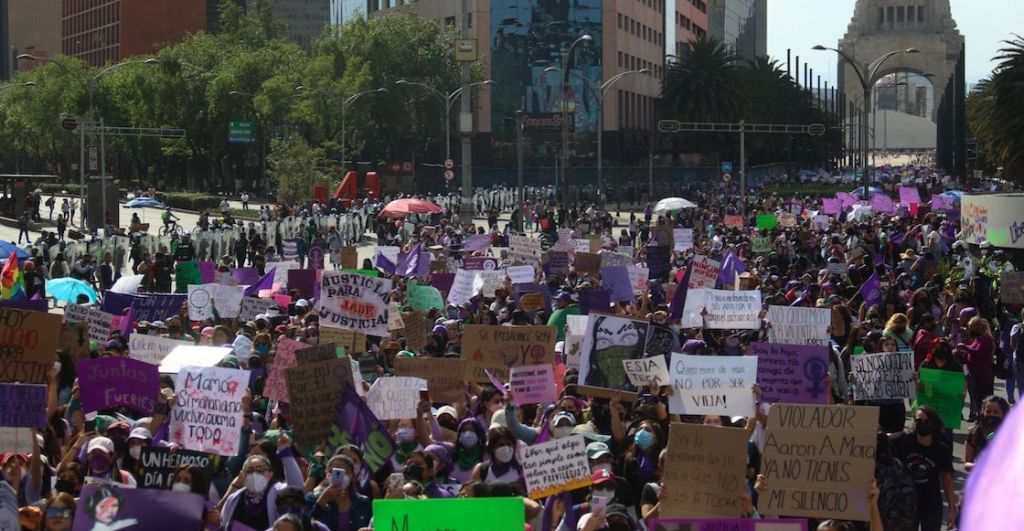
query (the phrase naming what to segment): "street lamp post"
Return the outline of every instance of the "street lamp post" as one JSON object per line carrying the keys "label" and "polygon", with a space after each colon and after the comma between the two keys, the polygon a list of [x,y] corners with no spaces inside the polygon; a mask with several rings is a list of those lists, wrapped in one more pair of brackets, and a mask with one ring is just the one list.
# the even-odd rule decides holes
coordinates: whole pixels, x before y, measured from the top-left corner
{"label": "street lamp post", "polygon": [[[576,46],[583,42],[593,42],[593,37],[588,34],[584,34],[573,41],[568,48],[563,56],[561,70],[561,114],[562,120],[561,127],[562,145],[561,156],[562,160],[561,171],[563,173],[562,184],[567,183],[569,155],[568,152],[568,124],[567,117],[568,103],[567,99],[568,95],[568,80],[569,72],[568,65]],[[558,173],[556,173],[556,199],[560,188],[558,180]],[[567,198],[563,195],[563,201]]]}
{"label": "street lamp post", "polygon": [[[445,109],[445,159],[451,159],[450,142],[450,112],[456,98],[463,93],[463,88],[461,87],[447,94],[447,95],[435,88],[424,83],[411,81],[401,79],[395,82],[396,85],[406,85],[419,87],[427,90],[440,99]],[[495,85],[495,81],[489,79],[483,81],[471,83],[466,86],[471,87],[485,85]]]}
{"label": "street lamp post", "polygon": [[375,89],[370,89],[355,93],[347,98],[342,99],[341,104],[341,132],[342,136],[340,150],[341,148],[341,159],[342,167],[345,168],[346,144],[346,109],[348,105],[354,102],[359,98],[367,94],[382,93],[388,90],[385,88],[379,88]]}
{"label": "street lamp post", "polygon": [[863,167],[863,196],[867,198],[871,180],[871,176],[868,170],[868,137],[867,124],[871,107],[872,88],[878,76],[878,72],[886,61],[895,55],[921,53],[917,48],[909,48],[901,50],[894,50],[884,54],[872,62],[862,67],[847,54],[840,49],[817,45],[812,48],[818,51],[833,50],[846,60],[852,67],[863,89],[862,124],[860,148]]}
{"label": "street lamp post", "polygon": [[[132,60],[120,62],[107,67],[93,74],[86,74],[79,79],[85,84],[88,97],[89,121],[95,121],[94,100],[99,81],[102,77],[119,68],[131,65],[154,65],[159,64],[159,60],[152,58],[141,60]],[[79,191],[80,207],[80,223],[83,230],[87,225],[87,221],[84,151],[84,129],[80,133],[80,187]],[[101,199],[103,211],[101,217],[104,228],[107,208],[107,197],[105,167],[105,148],[101,154],[100,180],[101,184]],[[67,65],[50,57],[45,57],[28,54],[21,54],[16,57],[17,60],[30,60],[54,63],[66,73],[77,76]],[[100,129],[103,136],[102,119]],[[79,124],[84,128],[85,124]]]}

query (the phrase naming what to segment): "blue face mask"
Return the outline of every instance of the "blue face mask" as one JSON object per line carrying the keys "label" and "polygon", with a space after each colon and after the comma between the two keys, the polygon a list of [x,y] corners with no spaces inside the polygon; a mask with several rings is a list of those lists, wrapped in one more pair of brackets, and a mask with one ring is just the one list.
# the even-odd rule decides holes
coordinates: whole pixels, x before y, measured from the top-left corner
{"label": "blue face mask", "polygon": [[654,444],[654,438],[650,431],[642,430],[635,433],[634,437],[634,441],[641,449],[645,450],[649,448]]}
{"label": "blue face mask", "polygon": [[271,345],[264,344],[260,344],[255,346],[255,351],[259,354],[264,357],[268,354],[270,346]]}

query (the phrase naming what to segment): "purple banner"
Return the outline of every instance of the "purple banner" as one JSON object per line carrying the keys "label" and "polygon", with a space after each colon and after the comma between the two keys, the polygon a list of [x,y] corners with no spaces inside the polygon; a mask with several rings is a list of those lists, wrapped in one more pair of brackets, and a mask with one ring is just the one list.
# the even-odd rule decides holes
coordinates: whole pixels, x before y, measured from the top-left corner
{"label": "purple banner", "polygon": [[431,276],[431,285],[443,293],[449,292],[454,282],[455,274],[453,273],[433,273]]}
{"label": "purple banner", "polygon": [[297,290],[299,298],[311,298],[314,294],[317,277],[315,269],[296,269],[288,271],[288,291]]}
{"label": "purple banner", "polygon": [[836,199],[840,200],[841,204],[844,209],[853,205],[856,204],[857,200],[853,194],[846,192],[837,192],[835,195]]}
{"label": "purple banner", "polygon": [[133,318],[137,321],[162,321],[172,316],[178,315],[181,311],[181,306],[187,301],[187,294],[149,294],[145,295],[136,296],[131,306]]}
{"label": "purple banner", "polygon": [[0,426],[7,427],[42,427],[46,425],[45,411],[47,399],[47,386],[39,384],[20,384],[6,383],[0,385]]}
{"label": "purple banner", "polygon": [[25,299],[14,301],[16,300],[0,300],[0,308],[8,308],[46,313],[48,312],[48,301],[45,299]]}
{"label": "purple banner", "polygon": [[491,238],[489,234],[474,234],[465,238],[462,245],[462,251],[467,252],[474,252],[483,251],[489,248],[491,244]]}
{"label": "purple banner", "polygon": [[546,264],[549,269],[548,273],[551,275],[562,274],[567,274],[569,269],[570,261],[568,252],[562,251],[551,251],[548,253],[549,257],[549,262]]}
{"label": "purple banner", "polygon": [[545,307],[550,309],[552,305],[551,292],[549,286],[545,284],[528,283],[530,284],[519,284],[513,285],[513,293],[514,299],[517,303],[521,295],[528,293],[540,293],[544,299]]}
{"label": "purple banner", "polygon": [[168,490],[123,488],[117,485],[86,485],[82,490],[73,521],[72,531],[85,531],[131,529],[171,530],[200,529],[205,500],[202,496],[188,492],[175,492]]}
{"label": "purple banner", "polygon": [[124,310],[130,307],[138,296],[131,294],[125,294],[114,292],[108,290],[103,296],[100,308],[102,311],[116,315],[122,314]]}
{"label": "purple banner", "polygon": [[771,403],[785,403],[826,405],[829,390],[826,379],[828,375],[828,347],[811,345],[791,345],[754,342],[750,346],[750,354],[758,356],[757,381],[763,392],[762,400]]}
{"label": "purple banner", "polygon": [[468,257],[463,259],[463,265],[462,269],[469,271],[484,270],[497,270],[499,265],[499,261],[497,258],[489,257]]}
{"label": "purple banner", "polygon": [[363,453],[363,460],[371,472],[375,473],[388,463],[397,446],[388,433],[387,426],[378,420],[363,400],[356,393],[352,386],[347,385],[337,406],[337,424],[332,427],[332,435],[328,441],[329,445],[336,448],[345,444],[354,444],[360,447]]}
{"label": "purple banner", "polygon": [[842,203],[839,199],[825,198],[823,200],[822,212],[825,214],[831,214],[835,215],[841,213],[842,209]]}
{"label": "purple banner", "polygon": [[592,311],[606,313],[610,311],[611,299],[611,293],[607,290],[601,290],[591,289],[578,292],[581,310],[583,314],[588,314]]}
{"label": "purple banner", "polygon": [[240,267],[232,270],[232,276],[240,285],[251,285],[259,281],[261,277],[257,269],[253,267]]}
{"label": "purple banner", "polygon": [[601,269],[601,288],[611,292],[611,300],[615,302],[633,302],[635,299],[629,277],[627,266],[609,266]]}
{"label": "purple banner", "polygon": [[200,261],[198,265],[202,283],[211,283],[215,282],[216,274],[216,263],[212,261]]}
{"label": "purple banner", "polygon": [[106,357],[79,361],[77,370],[79,379],[80,397],[84,413],[89,413],[114,407],[123,406],[147,415],[153,412],[156,398],[160,391],[158,366],[134,359],[115,357]]}

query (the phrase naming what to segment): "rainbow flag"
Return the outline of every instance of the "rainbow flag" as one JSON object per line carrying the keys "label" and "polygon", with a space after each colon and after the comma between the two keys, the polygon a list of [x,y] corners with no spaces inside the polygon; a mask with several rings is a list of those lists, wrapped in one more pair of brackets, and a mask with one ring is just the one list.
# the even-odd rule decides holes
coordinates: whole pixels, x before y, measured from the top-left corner
{"label": "rainbow flag", "polygon": [[24,278],[18,265],[16,253],[12,251],[0,272],[0,300],[21,300],[26,298]]}

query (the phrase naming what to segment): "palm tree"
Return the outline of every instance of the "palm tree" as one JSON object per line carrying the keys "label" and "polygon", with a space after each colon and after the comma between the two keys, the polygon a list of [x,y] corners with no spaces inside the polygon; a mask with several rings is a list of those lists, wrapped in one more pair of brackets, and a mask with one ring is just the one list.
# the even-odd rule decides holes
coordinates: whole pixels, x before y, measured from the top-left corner
{"label": "palm tree", "polygon": [[1024,39],[1016,35],[1014,40],[1004,41],[1006,45],[995,58],[999,63],[989,78],[981,82],[968,100],[968,121],[970,129],[978,139],[991,163],[1003,166],[1005,176],[1020,179],[1024,174],[1024,102]]}
{"label": "palm tree", "polygon": [[684,121],[735,121],[741,118],[745,103],[741,87],[740,69],[733,54],[726,45],[716,39],[702,37],[689,43],[675,62],[669,63],[662,87],[662,94],[668,118]]}

